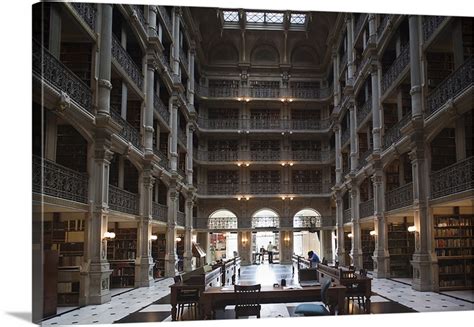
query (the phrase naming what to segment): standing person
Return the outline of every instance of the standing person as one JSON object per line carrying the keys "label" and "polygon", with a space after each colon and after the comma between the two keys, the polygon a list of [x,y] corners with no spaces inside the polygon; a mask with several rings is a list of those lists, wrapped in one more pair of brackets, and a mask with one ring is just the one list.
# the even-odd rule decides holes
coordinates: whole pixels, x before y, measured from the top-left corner
{"label": "standing person", "polygon": [[272,264],[273,264],[273,250],[274,246],[272,245],[271,241],[270,241],[267,247],[268,257],[269,263]]}
{"label": "standing person", "polygon": [[264,254],[265,250],[263,244],[260,249],[259,259],[259,263],[263,263],[264,261]]}
{"label": "standing person", "polygon": [[320,260],[317,254],[311,250],[311,251],[308,252],[308,259],[310,262],[310,268],[312,267],[316,267],[317,264],[320,263]]}

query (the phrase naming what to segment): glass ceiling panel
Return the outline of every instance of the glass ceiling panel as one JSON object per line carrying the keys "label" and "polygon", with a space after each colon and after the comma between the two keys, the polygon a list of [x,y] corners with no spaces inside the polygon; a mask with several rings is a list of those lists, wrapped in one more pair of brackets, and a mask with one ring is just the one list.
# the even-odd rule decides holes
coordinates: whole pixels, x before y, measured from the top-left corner
{"label": "glass ceiling panel", "polygon": [[269,23],[283,23],[284,17],[283,13],[266,13],[266,22]]}
{"label": "glass ceiling panel", "polygon": [[239,16],[238,11],[223,11],[223,18],[225,22],[238,22],[239,20]]}
{"label": "glass ceiling panel", "polygon": [[299,25],[305,24],[306,18],[306,14],[291,14],[290,21],[291,24],[301,24]]}
{"label": "glass ceiling panel", "polygon": [[247,22],[254,23],[264,23],[265,17],[264,13],[260,12],[247,12],[246,14],[246,18]]}

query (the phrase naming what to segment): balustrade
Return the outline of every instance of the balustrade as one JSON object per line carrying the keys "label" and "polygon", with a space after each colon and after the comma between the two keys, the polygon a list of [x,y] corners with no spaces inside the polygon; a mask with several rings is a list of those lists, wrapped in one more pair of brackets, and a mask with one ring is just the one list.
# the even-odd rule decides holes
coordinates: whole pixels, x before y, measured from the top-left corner
{"label": "balustrade", "polygon": [[46,49],[40,45],[37,41],[33,40],[33,72],[37,74],[43,80],[47,82],[55,89],[59,92],[65,92],[74,101],[86,110],[92,113],[92,92],[88,86],[74,73],[56,58]]}
{"label": "balustrade", "polygon": [[138,214],[138,210],[139,196],[138,194],[132,193],[117,187],[109,184],[109,207],[113,210],[131,214]]}
{"label": "balustrade", "polygon": [[33,192],[69,200],[82,203],[87,203],[88,199],[88,177],[86,173],[81,173],[68,168],[51,161],[42,158],[37,156],[33,156]]}
{"label": "balustrade", "polygon": [[164,7],[162,6],[158,6],[158,11],[160,14],[164,22],[164,24],[168,30],[169,31],[171,32],[172,30],[172,26],[171,19],[168,13]]}
{"label": "balustrade", "polygon": [[257,151],[250,151],[250,159],[256,161],[271,161],[280,160],[281,158],[281,152],[278,150],[259,150]]}
{"label": "balustrade", "polygon": [[140,141],[141,139],[139,131],[134,127],[127,121],[121,117],[121,116],[115,109],[111,108],[110,110],[110,114],[113,119],[123,127],[119,133],[119,134],[124,140],[128,141],[137,148],[140,149]]}
{"label": "balustrade", "polygon": [[378,41],[380,41],[388,25],[389,20],[391,19],[391,15],[385,15],[385,16],[381,22],[377,29],[377,33]]}
{"label": "balustrade", "polygon": [[395,124],[384,133],[383,138],[384,150],[388,148],[391,145],[397,142],[403,136],[401,132],[401,128],[404,126],[410,121],[411,117],[411,113],[408,113],[410,114],[405,115],[400,121]]}
{"label": "balustrade", "polygon": [[187,55],[182,48],[180,48],[180,52],[179,57],[180,55],[180,61],[184,67],[184,69],[188,72],[189,72],[188,61],[188,57]]}
{"label": "balustrade", "polygon": [[157,220],[160,221],[167,223],[168,219],[168,207],[165,205],[160,204],[155,202],[152,202],[152,217]]}
{"label": "balustrade", "polygon": [[89,27],[93,30],[95,30],[96,10],[95,5],[92,3],[83,3],[71,2],[70,4]]}
{"label": "balustrade", "polygon": [[158,149],[154,148],[153,147],[153,151],[156,156],[160,158],[160,162],[161,166],[165,168],[166,170],[170,170],[170,165],[169,160],[165,153],[164,153]]}
{"label": "balustrade", "polygon": [[147,31],[146,26],[146,22],[143,11],[139,6],[135,5],[131,5],[135,13],[140,24],[145,32],[145,34],[147,34],[146,31]]}
{"label": "balustrade", "polygon": [[216,129],[216,130],[220,129],[227,130],[232,129],[230,130],[235,130],[239,129],[239,119],[208,119],[200,117],[198,119],[198,123],[199,127],[207,129]]}
{"label": "balustrade", "polygon": [[186,147],[187,143],[187,138],[185,132],[180,128],[178,128],[177,135],[180,142]]}
{"label": "balustrade", "polygon": [[185,213],[178,211],[177,212],[177,222],[176,222],[178,226],[183,226],[184,228],[185,224]]}
{"label": "balustrade", "polygon": [[403,46],[399,55],[394,61],[387,71],[383,75],[381,83],[381,89],[383,94],[388,90],[393,83],[400,75],[405,68],[409,65],[410,61],[409,45],[407,44]]}
{"label": "balustrade", "polygon": [[372,112],[372,99],[373,98],[369,97],[368,98],[364,104],[359,108],[357,108],[357,126],[360,127],[362,122],[363,122],[368,115]]}
{"label": "balustrade", "polygon": [[422,25],[423,33],[423,39],[425,42],[430,39],[431,36],[448,17],[444,16],[423,16],[423,21]]}
{"label": "balustrade", "polygon": [[431,198],[434,199],[474,189],[474,157],[470,157],[454,164],[435,172],[431,173],[430,184],[431,182]]}
{"label": "balustrade", "polygon": [[427,106],[428,116],[430,116],[441,108],[447,101],[456,97],[468,88],[473,86],[473,69],[474,67],[472,57],[470,57],[459,67],[444,80],[432,91],[430,93],[427,99]]}
{"label": "balustrade", "polygon": [[341,138],[341,144],[343,147],[348,140],[349,140],[350,136],[350,128],[346,128],[342,133]]}
{"label": "balustrade", "polygon": [[373,150],[374,149],[370,148],[362,154],[360,155],[358,163],[358,169],[362,169],[367,163],[367,159],[370,154],[372,154]]}
{"label": "balustrade", "polygon": [[238,160],[238,151],[220,151],[216,150],[218,151],[199,151],[198,154],[198,159],[204,161],[234,161]]}
{"label": "balustrade", "polygon": [[163,103],[161,99],[155,94],[154,95],[154,107],[158,112],[164,121],[168,124],[169,124],[170,113],[169,113],[168,109]]}
{"label": "balustrade", "polygon": [[293,182],[292,185],[292,192],[295,194],[319,194],[323,193],[322,183],[297,183]]}
{"label": "balustrade", "polygon": [[250,183],[250,193],[253,194],[270,194],[281,193],[281,184],[279,183]]}
{"label": "balustrade", "polygon": [[211,195],[232,195],[237,194],[240,190],[240,186],[241,185],[232,183],[226,184],[221,183],[219,184],[202,184],[198,186],[198,193],[200,194]]}
{"label": "balustrade", "polygon": [[374,199],[370,199],[367,201],[363,202],[359,204],[359,217],[362,218],[369,217],[374,215]]}
{"label": "balustrade", "polygon": [[249,128],[252,129],[282,129],[286,128],[284,126],[286,121],[275,119],[250,119],[249,122]]}
{"label": "balustrade", "polygon": [[350,208],[343,210],[343,223],[350,223],[351,221],[352,212],[351,214],[351,208]]}
{"label": "balustrade", "polygon": [[329,128],[331,121],[330,119],[323,119],[317,120],[309,119],[305,120],[299,119],[293,119],[289,121],[289,124],[293,130],[318,130],[325,129]]}
{"label": "balustrade", "polygon": [[385,193],[385,210],[388,211],[409,206],[413,204],[413,183],[408,183],[401,186],[391,191]]}
{"label": "balustrade", "polygon": [[114,59],[115,59],[125,72],[130,78],[137,86],[141,91],[143,86],[143,76],[140,69],[120,43],[120,41],[113,35],[112,42],[112,55]]}
{"label": "balustrade", "polygon": [[357,37],[361,31],[363,26],[364,26],[365,22],[366,22],[367,14],[363,13],[364,14],[360,14],[356,23],[355,30],[354,28],[355,34],[354,32],[354,37],[357,38]]}

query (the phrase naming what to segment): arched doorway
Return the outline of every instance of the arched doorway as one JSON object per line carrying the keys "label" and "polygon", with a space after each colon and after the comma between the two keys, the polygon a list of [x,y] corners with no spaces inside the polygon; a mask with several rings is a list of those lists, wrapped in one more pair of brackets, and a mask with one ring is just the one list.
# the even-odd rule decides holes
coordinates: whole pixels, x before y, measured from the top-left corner
{"label": "arched doorway", "polygon": [[321,214],[316,210],[309,208],[305,208],[296,213],[293,218],[293,228],[302,230],[294,232],[293,251],[296,255],[307,257],[307,252],[311,250],[316,252],[321,257],[320,229],[321,227]]}
{"label": "arched doorway", "polygon": [[208,219],[208,229],[213,231],[209,233],[209,255],[211,262],[214,261],[225,258],[230,258],[234,257],[234,252],[238,252],[237,236],[237,232],[232,230],[236,230],[238,227],[238,220],[236,215],[230,211],[225,209],[220,209],[211,214]]}
{"label": "arched doorway", "polygon": [[267,252],[270,242],[273,246],[273,263],[279,263],[279,233],[277,230],[280,226],[280,222],[279,215],[274,211],[270,209],[260,209],[252,215],[251,226],[253,231],[252,236],[252,255],[254,263],[267,263],[268,258],[266,254],[263,258],[259,258],[260,249],[263,247],[265,253]]}

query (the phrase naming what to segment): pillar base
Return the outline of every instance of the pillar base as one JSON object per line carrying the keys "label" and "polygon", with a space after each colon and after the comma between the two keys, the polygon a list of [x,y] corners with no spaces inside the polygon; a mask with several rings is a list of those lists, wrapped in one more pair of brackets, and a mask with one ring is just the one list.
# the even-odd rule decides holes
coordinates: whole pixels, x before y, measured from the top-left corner
{"label": "pillar base", "polygon": [[419,291],[438,291],[439,289],[438,266],[437,261],[432,259],[431,255],[427,254],[413,254],[413,260],[411,260],[411,264],[413,268],[413,274],[412,289]]}
{"label": "pillar base", "polygon": [[148,287],[152,285],[153,281],[153,268],[154,264],[151,257],[137,259],[135,263],[135,284],[134,282],[135,287]]}
{"label": "pillar base", "polygon": [[363,268],[363,258],[362,253],[357,253],[351,252],[352,263],[355,268],[356,269],[358,270]]}
{"label": "pillar base", "polygon": [[373,259],[374,267],[373,276],[377,278],[389,278],[390,276],[390,258],[387,254],[383,253],[377,254],[377,253],[372,257]]}
{"label": "pillar base", "polygon": [[86,269],[86,271],[81,272],[81,293],[79,301],[80,306],[101,304],[110,302],[111,298],[110,287],[110,276],[112,272],[108,262],[102,263],[91,263]]}
{"label": "pillar base", "polygon": [[165,258],[165,276],[168,277],[173,277],[175,276],[177,271],[176,266],[177,262],[177,258],[178,257],[175,256],[171,257]]}
{"label": "pillar base", "polygon": [[188,272],[193,270],[192,263],[192,254],[186,254],[185,252],[184,257],[184,265],[183,267],[185,272]]}

